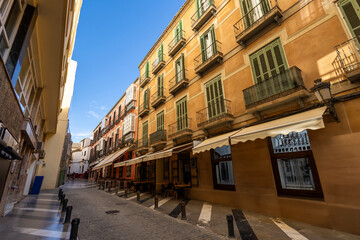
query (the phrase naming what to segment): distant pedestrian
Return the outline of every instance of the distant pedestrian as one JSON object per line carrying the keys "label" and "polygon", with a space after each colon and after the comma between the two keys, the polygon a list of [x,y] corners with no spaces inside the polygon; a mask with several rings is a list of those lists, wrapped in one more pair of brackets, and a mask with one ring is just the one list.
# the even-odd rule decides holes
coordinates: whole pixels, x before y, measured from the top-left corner
{"label": "distant pedestrian", "polygon": [[73,171],[72,176],[72,180],[76,179],[75,178],[75,173]]}

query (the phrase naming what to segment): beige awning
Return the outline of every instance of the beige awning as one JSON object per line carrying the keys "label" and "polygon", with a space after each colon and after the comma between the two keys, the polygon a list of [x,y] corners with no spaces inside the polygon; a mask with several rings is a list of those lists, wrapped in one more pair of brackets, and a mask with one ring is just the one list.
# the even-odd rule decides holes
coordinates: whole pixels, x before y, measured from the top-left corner
{"label": "beige awning", "polygon": [[101,168],[106,167],[112,164],[114,160],[119,157],[126,152],[129,148],[127,147],[122,149],[121,149],[109,155],[102,161],[99,164],[94,167],[94,170]]}
{"label": "beige awning", "polygon": [[174,149],[169,149],[167,150],[158,152],[150,154],[145,156],[143,160],[145,162],[158,159],[162,158],[169,157],[172,155],[172,150]]}
{"label": "beige awning", "polygon": [[322,107],[315,109],[296,114],[286,117],[275,120],[243,129],[234,135],[230,137],[232,146],[240,142],[252,141],[256,139],[263,139],[267,137],[272,137],[276,136],[280,134],[287,134],[291,132],[301,132],[307,129],[315,130],[320,129],[325,127],[323,120],[323,115],[327,107]]}
{"label": "beige awning", "polygon": [[142,162],[144,157],[142,156],[140,157],[139,157],[126,161],[125,160],[126,166],[128,166],[132,165]]}
{"label": "beige awning", "polygon": [[229,145],[229,137],[239,132],[241,130],[238,130],[234,131],[217,136],[207,139],[198,145],[193,148],[193,154],[195,154],[213,149],[227,145]]}

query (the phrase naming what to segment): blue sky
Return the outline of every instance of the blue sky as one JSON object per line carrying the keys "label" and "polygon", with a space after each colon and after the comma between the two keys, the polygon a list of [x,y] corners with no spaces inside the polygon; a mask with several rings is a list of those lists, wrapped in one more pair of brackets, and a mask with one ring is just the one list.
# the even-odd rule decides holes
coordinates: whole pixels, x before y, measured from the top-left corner
{"label": "blue sky", "polygon": [[153,45],[174,16],[186,0],[153,0],[149,1],[143,0],[134,1],[112,0],[101,1],[95,0],[83,0],[73,56],[73,60],[78,61],[74,92],[69,117],[73,142],[78,142],[85,137],[90,136],[92,131],[100,121],[102,117],[106,114],[122,95],[130,84],[139,76],[138,65]]}

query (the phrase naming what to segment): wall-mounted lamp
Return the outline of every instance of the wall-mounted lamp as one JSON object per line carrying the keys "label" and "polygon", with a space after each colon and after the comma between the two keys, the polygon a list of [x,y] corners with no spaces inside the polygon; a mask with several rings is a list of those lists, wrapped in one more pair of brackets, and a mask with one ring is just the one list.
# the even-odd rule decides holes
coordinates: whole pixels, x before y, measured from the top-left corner
{"label": "wall-mounted lamp", "polygon": [[313,92],[317,98],[319,102],[325,104],[327,107],[330,113],[331,114],[332,114],[336,121],[339,122],[339,119],[336,112],[333,102],[334,99],[331,93],[331,84],[327,82],[322,82],[322,79],[318,79],[314,81],[315,85],[311,88],[311,92]]}

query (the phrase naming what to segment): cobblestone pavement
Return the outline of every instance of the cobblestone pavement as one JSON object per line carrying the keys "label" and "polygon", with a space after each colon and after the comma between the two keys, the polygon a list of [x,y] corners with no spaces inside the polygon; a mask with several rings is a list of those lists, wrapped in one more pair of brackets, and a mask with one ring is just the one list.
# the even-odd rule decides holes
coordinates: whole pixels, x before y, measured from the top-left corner
{"label": "cobblestone pavement", "polygon": [[[154,210],[154,197],[148,193],[141,193],[141,201],[137,202],[136,193],[130,193],[124,199],[124,190],[115,193],[115,188],[110,192],[97,189],[95,184],[82,180],[69,181],[62,187],[69,201],[68,206],[73,205],[72,219],[77,217],[81,219],[78,238],[82,240],[115,239],[228,239],[227,232],[226,215],[231,214],[234,218],[235,238],[245,240],[287,240],[291,239],[300,240],[360,240],[360,236],[353,235],[337,231],[316,227],[306,224],[267,216],[195,200],[186,199],[186,220],[181,220],[181,214],[179,210],[180,200],[175,200],[169,197],[159,199],[159,208]],[[29,196],[19,203],[9,215],[0,219],[0,240],[45,239],[64,239],[69,237],[70,226],[62,224],[64,216],[59,211],[59,205],[56,199],[57,190],[43,192],[37,196]]]}

